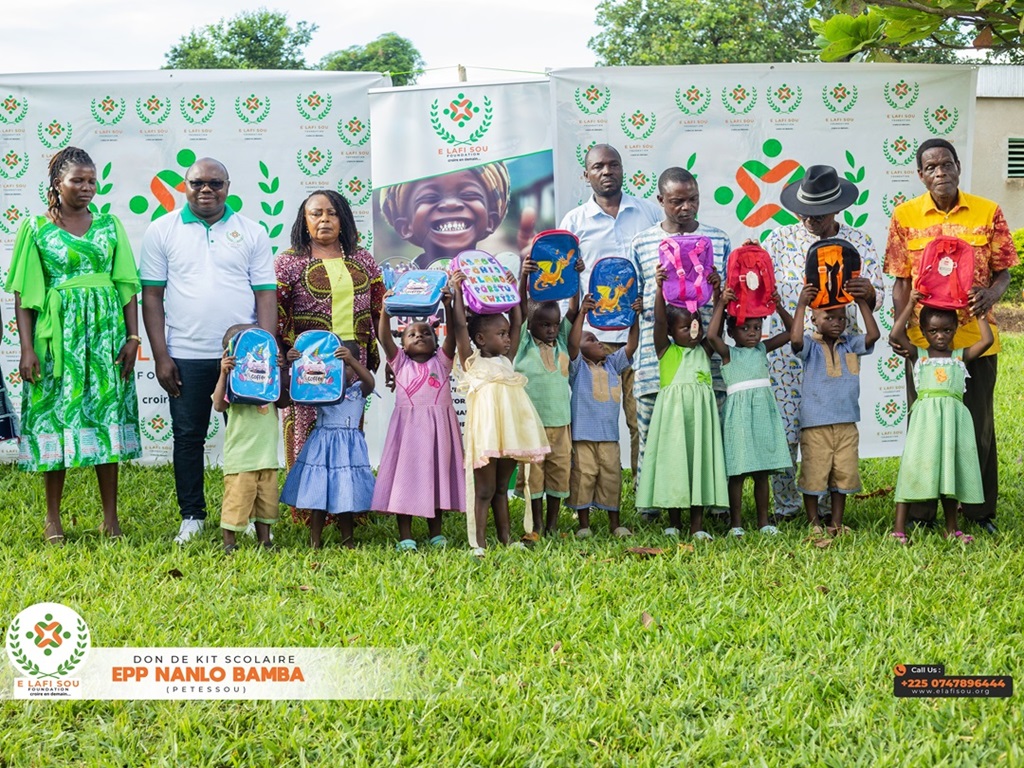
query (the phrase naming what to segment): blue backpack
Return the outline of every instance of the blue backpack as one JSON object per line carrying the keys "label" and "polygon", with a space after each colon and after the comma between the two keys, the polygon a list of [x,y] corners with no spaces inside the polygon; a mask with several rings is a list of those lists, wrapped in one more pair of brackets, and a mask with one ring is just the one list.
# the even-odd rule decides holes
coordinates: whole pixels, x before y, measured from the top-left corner
{"label": "blue backpack", "polygon": [[345,373],[343,361],[333,355],[340,347],[340,341],[334,333],[321,330],[311,330],[302,333],[296,338],[294,347],[300,354],[300,358],[291,363],[291,378],[289,391],[292,402],[296,404],[313,406],[335,404],[343,399],[345,387]]}
{"label": "blue backpack", "polygon": [[538,264],[539,270],[528,277],[529,296],[536,301],[559,300],[569,299],[579,292],[579,274],[576,270],[576,265],[580,257],[579,240],[574,234],[566,230],[548,230],[538,234],[534,239],[531,251],[531,258]]}
{"label": "blue backpack", "polygon": [[229,354],[237,358],[235,366],[228,377],[226,395],[229,403],[243,405],[265,405],[274,403],[280,398],[281,390],[280,371],[278,367],[278,348],[276,340],[271,334],[262,329],[246,329],[236,334],[231,340],[228,347]]}
{"label": "blue backpack", "polygon": [[589,292],[595,299],[596,307],[587,315],[591,326],[600,330],[622,330],[632,326],[636,318],[636,312],[631,308],[638,295],[637,277],[635,269],[631,261],[620,257],[608,257],[597,262],[591,272]]}
{"label": "blue backpack", "polygon": [[385,307],[389,315],[407,317],[428,317],[437,313],[441,300],[442,290],[447,284],[447,276],[444,271],[432,270],[412,270],[399,276],[393,288],[393,294],[384,300]]}

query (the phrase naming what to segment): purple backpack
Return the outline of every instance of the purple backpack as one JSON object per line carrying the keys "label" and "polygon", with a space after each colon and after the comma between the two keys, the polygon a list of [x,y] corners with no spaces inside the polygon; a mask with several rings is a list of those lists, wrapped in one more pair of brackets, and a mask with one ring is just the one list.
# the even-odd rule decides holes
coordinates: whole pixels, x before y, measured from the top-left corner
{"label": "purple backpack", "polygon": [[669,275],[662,288],[665,300],[674,306],[683,307],[692,312],[709,301],[713,293],[713,288],[709,281],[709,277],[715,269],[712,240],[704,236],[682,235],[675,235],[662,240],[659,246],[659,261]]}

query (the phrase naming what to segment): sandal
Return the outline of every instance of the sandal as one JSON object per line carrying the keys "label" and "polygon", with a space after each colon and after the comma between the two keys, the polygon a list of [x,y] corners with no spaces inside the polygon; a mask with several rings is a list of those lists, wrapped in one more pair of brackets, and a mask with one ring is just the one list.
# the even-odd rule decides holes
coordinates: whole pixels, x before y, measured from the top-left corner
{"label": "sandal", "polygon": [[826,529],[829,535],[834,537],[853,532],[852,529],[845,525],[838,526],[840,527],[828,526]]}
{"label": "sandal", "polygon": [[65,541],[65,537],[62,531],[59,533],[52,532],[59,529],[59,524],[47,522],[44,529],[44,533],[47,543],[56,546],[63,546]]}
{"label": "sandal", "polygon": [[484,558],[486,553],[485,548],[481,547],[473,547],[470,552],[471,556],[478,558]]}
{"label": "sandal", "polygon": [[521,541],[528,544],[533,544],[537,543],[541,540],[541,536],[539,532],[535,531],[530,532],[526,533],[521,537]]}
{"label": "sandal", "polygon": [[745,530],[741,527],[734,527],[729,530],[728,535],[735,538],[742,538],[745,534]]}
{"label": "sandal", "polygon": [[400,552],[411,551],[417,551],[417,545],[415,541],[411,539],[402,539],[396,545],[396,550]]}
{"label": "sandal", "polygon": [[679,537],[680,533],[679,529],[674,527],[665,528],[663,532],[665,536]]}
{"label": "sandal", "polygon": [[703,530],[699,530],[692,534],[692,538],[696,541],[713,541],[713,536],[707,532]]}
{"label": "sandal", "polygon": [[777,527],[771,524],[767,524],[759,529],[759,533],[763,535],[774,536],[778,535],[779,531]]}
{"label": "sandal", "polygon": [[631,530],[622,526],[618,526],[612,533],[614,537],[621,538],[627,538],[633,535]]}
{"label": "sandal", "polygon": [[944,538],[957,540],[964,544],[972,544],[975,538],[958,530],[950,534],[946,534]]}
{"label": "sandal", "polygon": [[447,547],[448,543],[447,538],[443,535],[440,534],[430,538],[428,543],[435,548],[443,548]]}
{"label": "sandal", "polygon": [[899,545],[905,546],[909,546],[911,543],[909,537],[905,533],[901,532],[894,531],[890,533],[890,537],[894,538]]}
{"label": "sandal", "polygon": [[592,537],[592,532],[590,528],[580,528],[575,534],[577,539],[586,539]]}

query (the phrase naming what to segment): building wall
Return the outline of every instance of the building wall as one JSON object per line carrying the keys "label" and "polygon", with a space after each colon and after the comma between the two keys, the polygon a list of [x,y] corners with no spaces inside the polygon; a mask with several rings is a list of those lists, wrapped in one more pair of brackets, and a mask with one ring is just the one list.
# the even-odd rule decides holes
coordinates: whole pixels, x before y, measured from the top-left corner
{"label": "building wall", "polygon": [[1007,179],[1007,150],[1009,138],[1024,138],[1024,98],[980,98],[976,99],[976,112],[971,183],[967,191],[993,200],[1000,203],[1011,229],[1024,228],[1024,179]]}

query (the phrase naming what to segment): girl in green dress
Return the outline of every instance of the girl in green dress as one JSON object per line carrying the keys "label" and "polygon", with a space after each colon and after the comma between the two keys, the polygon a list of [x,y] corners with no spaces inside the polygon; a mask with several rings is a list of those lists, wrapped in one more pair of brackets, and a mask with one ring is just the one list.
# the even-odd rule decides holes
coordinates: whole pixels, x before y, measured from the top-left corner
{"label": "girl in green dress", "polygon": [[23,380],[22,433],[19,449],[19,467],[26,471],[43,471],[47,506],[45,536],[50,543],[63,544],[64,536],[60,515],[66,468],[95,465],[103,510],[102,532],[112,537],[122,536],[117,515],[118,462],[141,456],[137,402],[133,373],[139,343],[136,296],[140,289],[137,267],[125,231],[115,216],[91,212],[89,205],[96,193],[96,166],[85,151],[70,146],[55,155],[49,164],[48,214],[27,220],[17,235],[6,290],[15,294],[15,311],[21,346],[19,371]]}
{"label": "girl in green dress", "polygon": [[956,311],[925,306],[920,312],[920,329],[929,347],[920,349],[911,343],[905,330],[922,295],[915,290],[894,325],[890,338],[895,344],[910,350],[910,359],[915,361],[913,373],[917,396],[909,423],[895,491],[896,505],[895,531],[890,535],[901,544],[910,544],[904,528],[910,503],[940,499],[945,513],[945,537],[969,543],[974,539],[957,529],[956,520],[958,504],[979,504],[985,501],[972,416],[962,401],[966,385],[967,371],[965,364],[983,355],[994,342],[992,330],[983,313],[977,317],[981,339],[966,349],[949,349],[959,324]]}

